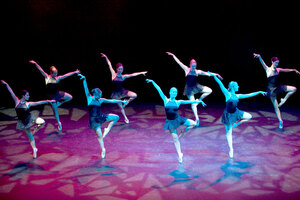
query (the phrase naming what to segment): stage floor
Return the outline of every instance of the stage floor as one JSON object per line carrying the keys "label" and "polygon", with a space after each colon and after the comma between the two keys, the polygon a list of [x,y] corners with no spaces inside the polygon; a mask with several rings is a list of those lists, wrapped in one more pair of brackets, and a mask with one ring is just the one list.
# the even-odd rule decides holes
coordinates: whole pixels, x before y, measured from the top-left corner
{"label": "stage floor", "polygon": [[[212,103],[206,108],[198,107],[200,122],[200,127],[193,129],[180,139],[183,155],[183,164],[179,164],[172,138],[168,131],[163,130],[165,115],[163,106],[159,104],[132,104],[125,108],[131,124],[125,124],[119,110],[116,105],[106,104],[102,111],[118,114],[121,118],[104,140],[106,149],[106,158],[102,161],[100,147],[94,132],[88,128],[88,117],[87,108],[82,106],[71,107],[67,105],[59,109],[63,126],[63,133],[58,133],[56,123],[51,109],[49,105],[33,111],[45,119],[47,125],[35,135],[36,145],[38,149],[38,159],[32,159],[32,151],[25,133],[15,130],[16,122],[14,108],[0,109],[0,199],[93,199],[110,200],[133,199],[173,199],[215,199],[265,199],[300,199],[300,128],[299,119],[300,107],[283,106],[282,113],[285,127],[283,131],[278,129],[278,122],[270,104],[240,104],[240,109],[250,112],[253,116],[252,120],[245,123],[233,130],[234,159],[228,159],[228,148],[225,135],[225,129],[221,122],[221,117],[225,104]],[[181,106],[179,114],[194,119],[190,106]]]}

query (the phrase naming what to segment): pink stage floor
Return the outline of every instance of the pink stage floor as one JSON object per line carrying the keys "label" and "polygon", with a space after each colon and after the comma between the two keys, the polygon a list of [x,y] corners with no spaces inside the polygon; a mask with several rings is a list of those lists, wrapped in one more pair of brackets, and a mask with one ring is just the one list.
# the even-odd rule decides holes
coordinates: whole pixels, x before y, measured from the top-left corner
{"label": "pink stage floor", "polygon": [[[59,110],[63,127],[63,134],[59,134],[55,131],[57,126],[49,106],[41,107],[34,111],[46,120],[47,125],[35,135],[36,145],[39,150],[37,159],[32,160],[32,150],[24,133],[15,129],[16,121],[14,109],[0,108],[0,199],[93,199],[110,200],[133,199],[152,199],[156,200],[165,199],[223,199],[265,199],[300,199],[300,129],[299,118],[300,108],[286,106],[281,109],[286,128],[282,132],[277,128],[278,124],[277,120],[270,104],[257,104],[249,106],[240,103],[240,109],[250,112],[254,116],[251,121],[243,124],[233,131],[234,147],[235,158],[231,160],[227,157],[228,150],[225,134],[225,130],[221,122],[220,117],[223,111],[224,104],[211,103],[204,109],[199,106],[200,127],[192,129],[180,141],[183,154],[183,164],[178,164],[176,151],[170,134],[163,127],[165,117],[164,110],[161,104],[131,104],[126,109],[131,124],[124,124],[122,116],[105,140],[106,152],[105,160],[101,159],[100,147],[94,132],[88,128],[88,115],[86,107],[63,107]],[[120,112],[117,106],[107,104],[102,111],[115,113],[120,116]],[[192,118],[193,115],[189,106],[182,106],[180,110],[181,115]]]}

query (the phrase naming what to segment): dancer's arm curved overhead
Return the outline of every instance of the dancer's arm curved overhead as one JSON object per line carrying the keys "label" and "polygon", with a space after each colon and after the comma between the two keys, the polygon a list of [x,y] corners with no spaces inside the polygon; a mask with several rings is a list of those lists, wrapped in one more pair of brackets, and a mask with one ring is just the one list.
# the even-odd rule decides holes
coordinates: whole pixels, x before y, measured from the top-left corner
{"label": "dancer's arm curved overhead", "polygon": [[83,84],[86,97],[87,101],[87,105],[89,105],[92,100],[92,96],[89,91],[86,79],[86,77],[81,74],[78,74],[78,76],[79,76],[82,81],[83,79]]}
{"label": "dancer's arm curved overhead", "polygon": [[5,85],[6,85],[7,88],[13,99],[15,103],[16,106],[20,100],[19,99],[14,93],[12,89],[11,88],[8,83],[7,83],[3,80],[1,80],[1,83]]}
{"label": "dancer's arm curved overhead", "polygon": [[77,69],[76,71],[70,72],[68,73],[57,77],[58,81],[62,80],[75,74],[79,74],[81,72]]}
{"label": "dancer's arm curved overhead", "polygon": [[41,65],[36,64],[38,63],[33,60],[30,60],[29,63],[34,64],[36,67],[41,73],[44,77],[45,78],[47,78],[49,75],[39,66]]}
{"label": "dancer's arm curved overhead", "polygon": [[267,71],[269,67],[269,66],[266,65],[260,54],[253,53],[254,57],[254,58],[258,58],[265,71]]}
{"label": "dancer's arm curved overhead", "polygon": [[231,96],[228,90],[224,85],[220,79],[214,74],[208,71],[209,75],[213,77],[214,77],[215,81],[217,82],[220,87],[221,90],[225,97],[225,98],[227,102],[230,97]]}
{"label": "dancer's arm curved overhead", "polygon": [[189,72],[190,68],[181,62],[174,54],[170,52],[166,52],[167,54],[173,57],[173,58],[177,63],[185,72],[186,76]]}
{"label": "dancer's arm curved overhead", "polygon": [[146,79],[147,83],[152,83],[155,88],[158,92],[164,103],[165,105],[167,103],[168,99],[164,94],[159,85],[157,85],[154,81],[150,79]]}
{"label": "dancer's arm curved overhead", "polygon": [[110,61],[107,56],[103,53],[100,53],[102,57],[104,57],[109,67],[111,73],[112,79],[113,80],[116,76],[117,74],[114,70]]}

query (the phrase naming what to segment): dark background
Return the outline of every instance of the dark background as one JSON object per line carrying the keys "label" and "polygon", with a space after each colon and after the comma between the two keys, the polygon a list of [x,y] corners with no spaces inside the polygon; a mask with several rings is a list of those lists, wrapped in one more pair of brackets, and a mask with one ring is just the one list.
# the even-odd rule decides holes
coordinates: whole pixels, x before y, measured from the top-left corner
{"label": "dark background", "polygon": [[[105,53],[111,61],[114,67],[119,62],[124,63],[124,73],[129,73],[148,70],[147,77],[155,80],[167,95],[171,86],[177,87],[179,91],[178,99],[187,99],[182,94],[185,82],[184,72],[165,51],[173,52],[186,66],[193,57],[198,63],[198,69],[220,73],[223,77],[225,86],[233,79],[240,84],[240,94],[260,90],[265,90],[267,85],[265,73],[258,60],[253,58],[253,53],[260,53],[267,64],[271,64],[271,56],[277,56],[280,60],[280,68],[296,68],[300,71],[299,62],[299,14],[297,2],[283,1],[279,3],[272,1],[250,0],[205,1],[139,0],[12,0],[1,2],[2,6],[2,62],[0,78],[6,80],[17,94],[22,89],[29,90],[32,101],[44,99],[44,93],[45,85],[43,77],[33,65],[28,63],[29,59],[37,61],[48,74],[51,65],[57,66],[60,75],[78,69],[86,76],[90,90],[96,86],[102,89],[104,97],[109,98],[111,93],[111,75],[104,58],[100,57],[100,52]],[[124,87],[137,93],[138,97],[134,102],[161,102],[160,97],[151,85],[145,84],[145,76],[139,76],[126,80]],[[68,92],[75,98],[69,104],[86,104],[82,84],[78,77],[74,76],[61,81],[61,90]],[[223,102],[224,98],[218,86],[212,78],[202,76],[198,78],[199,83],[211,87],[214,92],[206,99],[206,103],[213,102]],[[1,86],[0,90],[1,94],[0,107],[14,107],[13,102],[5,87]],[[294,73],[286,73],[282,75],[283,83],[299,87],[299,77]],[[298,91],[289,101],[290,105],[297,104],[300,98]],[[270,101],[264,97],[256,97],[247,101]]]}

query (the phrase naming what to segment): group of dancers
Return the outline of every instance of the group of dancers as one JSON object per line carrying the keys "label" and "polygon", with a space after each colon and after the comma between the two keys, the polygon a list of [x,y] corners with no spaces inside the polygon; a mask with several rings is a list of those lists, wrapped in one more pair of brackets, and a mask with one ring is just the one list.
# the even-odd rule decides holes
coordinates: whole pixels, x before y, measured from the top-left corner
{"label": "group of dancers", "polygon": [[[183,95],[187,96],[188,100],[176,100],[178,92],[176,87],[172,87],[169,92],[169,98],[165,95],[159,85],[154,81],[146,78],[146,82],[152,84],[159,94],[163,101],[166,115],[166,119],[164,129],[171,133],[178,156],[178,162],[183,163],[183,155],[179,140],[189,129],[199,125],[199,119],[197,109],[199,103],[203,106],[207,106],[202,100],[212,93],[212,89],[206,86],[200,85],[197,81],[197,77],[201,75],[213,77],[219,86],[225,97],[226,107],[222,116],[222,122],[225,126],[227,143],[229,148],[229,157],[233,159],[232,130],[242,123],[251,119],[252,117],[250,113],[239,110],[237,106],[240,99],[252,97],[261,94],[270,98],[279,122],[279,128],[283,130],[283,122],[279,109],[287,100],[290,96],[296,92],[297,88],[293,86],[283,85],[278,81],[278,75],[282,72],[295,72],[299,75],[299,71],[295,69],[288,69],[278,68],[279,60],[276,56],[271,59],[271,66],[267,66],[259,54],[254,53],[254,58],[258,58],[266,72],[268,83],[267,91],[259,91],[247,94],[237,94],[239,87],[237,82],[231,80],[227,89],[222,82],[223,78],[219,74],[208,71],[207,72],[197,69],[197,63],[195,59],[191,60],[189,66],[183,64],[173,53],[165,52],[170,55],[185,72],[186,82]],[[62,124],[59,117],[58,108],[64,103],[72,100],[72,95],[58,90],[58,85],[60,81],[73,75],[77,74],[83,82],[83,86],[86,97],[89,114],[89,128],[94,130],[97,136],[101,149],[101,156],[104,160],[106,151],[104,145],[104,139],[114,125],[119,120],[119,116],[111,113],[107,114],[101,111],[101,103],[117,103],[124,118],[125,123],[130,123],[126,115],[125,108],[128,104],[137,97],[137,93],[124,89],[122,85],[125,79],[140,75],[146,75],[147,71],[138,72],[130,74],[123,74],[124,69],[122,63],[117,63],[115,72],[110,61],[106,55],[101,52],[101,56],[106,60],[110,70],[114,86],[111,99],[102,98],[102,92],[99,88],[95,88],[90,91],[88,87],[86,77],[78,70],[59,76],[57,68],[53,66],[50,67],[50,74],[48,74],[34,61],[28,61],[32,64],[39,70],[45,79],[47,95],[47,100],[32,102],[29,101],[29,91],[22,90],[20,99],[16,96],[10,86],[3,80],[1,81],[7,88],[15,103],[15,108],[18,119],[17,126],[17,130],[24,130],[28,138],[33,151],[33,157],[36,158],[38,149],[36,147],[33,135],[46,123],[42,118],[35,116],[29,111],[30,107],[50,103],[58,124],[58,131],[62,132]],[[191,108],[196,120],[188,119],[178,114],[178,109],[181,104],[191,104]],[[286,92],[285,97],[278,103],[277,98],[278,94]],[[182,125],[187,126],[181,133],[177,133],[177,128]],[[101,128],[103,122],[108,122],[107,127],[103,129],[103,134]],[[201,93],[200,99],[196,99],[195,95]]]}

